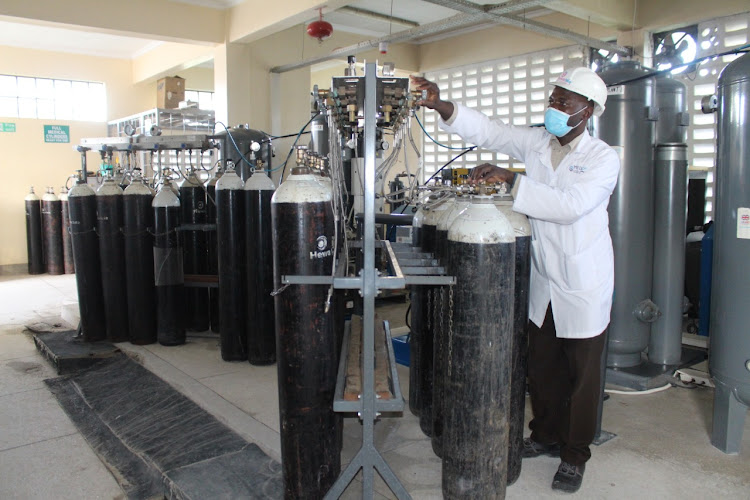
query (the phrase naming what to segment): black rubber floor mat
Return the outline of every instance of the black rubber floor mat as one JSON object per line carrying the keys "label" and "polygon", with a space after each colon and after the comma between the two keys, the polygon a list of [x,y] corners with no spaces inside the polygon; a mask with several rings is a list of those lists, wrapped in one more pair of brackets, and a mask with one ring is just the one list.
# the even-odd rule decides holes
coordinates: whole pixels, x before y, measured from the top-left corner
{"label": "black rubber floor mat", "polygon": [[125,355],[118,355],[84,371],[45,382],[95,451],[109,468],[130,499],[164,495],[170,498],[282,498],[281,467],[254,444],[248,442],[159,378]]}
{"label": "black rubber floor mat", "polygon": [[109,358],[120,352],[118,348],[112,344],[104,341],[100,342],[85,342],[76,336],[75,330],[58,331],[34,334],[33,338],[36,346],[40,353],[47,358],[56,369],[58,375],[64,375],[76,372],[90,367],[105,358]]}

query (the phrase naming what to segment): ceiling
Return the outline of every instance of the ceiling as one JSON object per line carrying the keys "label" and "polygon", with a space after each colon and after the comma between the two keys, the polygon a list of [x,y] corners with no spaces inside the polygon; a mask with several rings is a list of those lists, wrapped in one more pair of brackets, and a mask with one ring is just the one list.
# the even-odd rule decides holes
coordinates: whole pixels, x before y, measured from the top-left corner
{"label": "ceiling", "polygon": [[131,37],[89,32],[79,30],[62,28],[47,25],[14,23],[0,20],[0,46],[6,46],[80,54],[121,59],[132,59],[158,46],[163,42],[153,40]]}
{"label": "ceiling", "polygon": [[[161,42],[154,40],[56,27],[52,25],[28,24],[19,24],[6,20],[0,20],[0,46],[4,45],[115,58],[132,59],[158,46]],[[334,25],[334,30],[357,34],[372,38],[377,38],[446,19],[460,14],[455,10],[421,0],[357,0],[338,10],[330,11],[323,10],[324,19]],[[492,23],[478,22],[473,25],[447,29],[412,41],[412,43],[423,43],[483,28]],[[227,9],[245,0],[168,0],[173,2],[190,4],[219,9]],[[524,16],[530,19],[550,11],[542,7],[523,11]],[[500,0],[473,0],[473,4],[505,3]],[[312,13],[307,23],[318,17]]]}

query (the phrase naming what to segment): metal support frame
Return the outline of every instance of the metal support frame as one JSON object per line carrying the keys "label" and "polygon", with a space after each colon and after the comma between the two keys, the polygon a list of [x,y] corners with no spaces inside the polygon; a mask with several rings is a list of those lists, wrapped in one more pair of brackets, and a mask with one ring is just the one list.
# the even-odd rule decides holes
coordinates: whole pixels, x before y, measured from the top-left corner
{"label": "metal support frame", "polygon": [[376,88],[377,82],[376,67],[375,63],[367,63],[365,69],[364,144],[365,167],[364,172],[364,221],[363,244],[364,259],[362,273],[361,291],[363,298],[363,309],[362,370],[363,378],[360,416],[363,428],[362,445],[360,449],[326,495],[326,499],[338,499],[361,468],[362,472],[362,498],[373,498],[374,484],[374,473],[376,469],[398,499],[407,499],[411,498],[405,489],[374,445],[374,424],[379,415],[376,411],[376,400],[374,386],[374,342],[375,298],[377,294],[377,270],[375,266],[375,151],[376,129]]}
{"label": "metal support frame", "polygon": [[[379,246],[384,249],[388,258],[388,267],[393,275],[387,276],[376,276],[376,289],[402,289],[406,286],[417,285],[424,285],[437,286],[454,284],[455,279],[451,276],[444,276],[444,269],[431,254],[421,253],[413,253],[410,246],[407,251],[402,244],[395,249],[391,242],[386,240],[374,241],[375,246]],[[346,277],[345,260],[341,258],[334,276],[310,275],[282,275],[280,282],[284,285],[298,284],[303,285],[332,285],[337,289],[362,289],[363,277]],[[352,242],[349,248],[363,248],[356,242]]]}
{"label": "metal support frame", "polygon": [[98,138],[87,138],[81,139],[80,145],[93,151],[103,151],[108,150],[125,152],[128,151],[151,151],[159,149],[162,150],[211,149],[219,146],[218,141],[214,141],[214,136],[209,134],[189,134],[187,135],[161,136],[110,137]]}
{"label": "metal support frame", "polygon": [[630,50],[621,46],[550,25],[511,14],[531,7],[542,6],[552,0],[517,0],[498,5],[484,6],[463,0],[425,0],[425,1],[461,12],[451,17],[384,36],[367,40],[348,46],[336,49],[325,55],[309,58],[298,62],[272,67],[270,72],[278,74],[310,66],[317,63],[360,53],[369,50],[378,48],[380,42],[386,42],[391,44],[410,41],[449,30],[454,30],[476,25],[478,23],[487,22],[510,25],[549,36],[588,46],[630,55]]}
{"label": "metal support frame", "polygon": [[504,4],[499,7],[486,6],[465,0],[425,0],[426,2],[452,9],[468,15],[475,14],[480,14],[484,20],[490,21],[500,24],[509,25],[544,35],[571,41],[579,44],[629,55],[631,51],[627,48],[591,37],[515,15],[510,14],[510,12],[522,10],[531,6],[541,6],[550,1],[527,1],[521,0]]}

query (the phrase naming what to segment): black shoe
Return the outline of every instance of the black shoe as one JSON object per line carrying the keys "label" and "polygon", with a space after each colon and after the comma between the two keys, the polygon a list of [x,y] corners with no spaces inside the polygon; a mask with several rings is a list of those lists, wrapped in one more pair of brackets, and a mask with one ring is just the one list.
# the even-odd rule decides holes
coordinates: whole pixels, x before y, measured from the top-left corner
{"label": "black shoe", "polygon": [[522,458],[533,458],[544,455],[554,457],[559,457],[560,453],[560,446],[556,443],[548,445],[536,442],[530,438],[524,438],[523,443]]}
{"label": "black shoe", "polygon": [[570,493],[577,492],[582,483],[582,480],[585,469],[585,465],[577,466],[564,461],[562,461],[554,478],[552,484],[552,489]]}

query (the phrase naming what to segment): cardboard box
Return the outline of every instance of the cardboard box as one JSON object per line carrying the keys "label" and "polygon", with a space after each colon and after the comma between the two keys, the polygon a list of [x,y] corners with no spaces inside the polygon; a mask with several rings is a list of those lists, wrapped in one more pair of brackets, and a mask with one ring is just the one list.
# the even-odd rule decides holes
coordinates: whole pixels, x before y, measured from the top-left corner
{"label": "cardboard box", "polygon": [[185,100],[185,79],[178,76],[166,77],[157,81],[157,103],[156,107],[160,108],[171,109],[178,108],[180,102]]}

